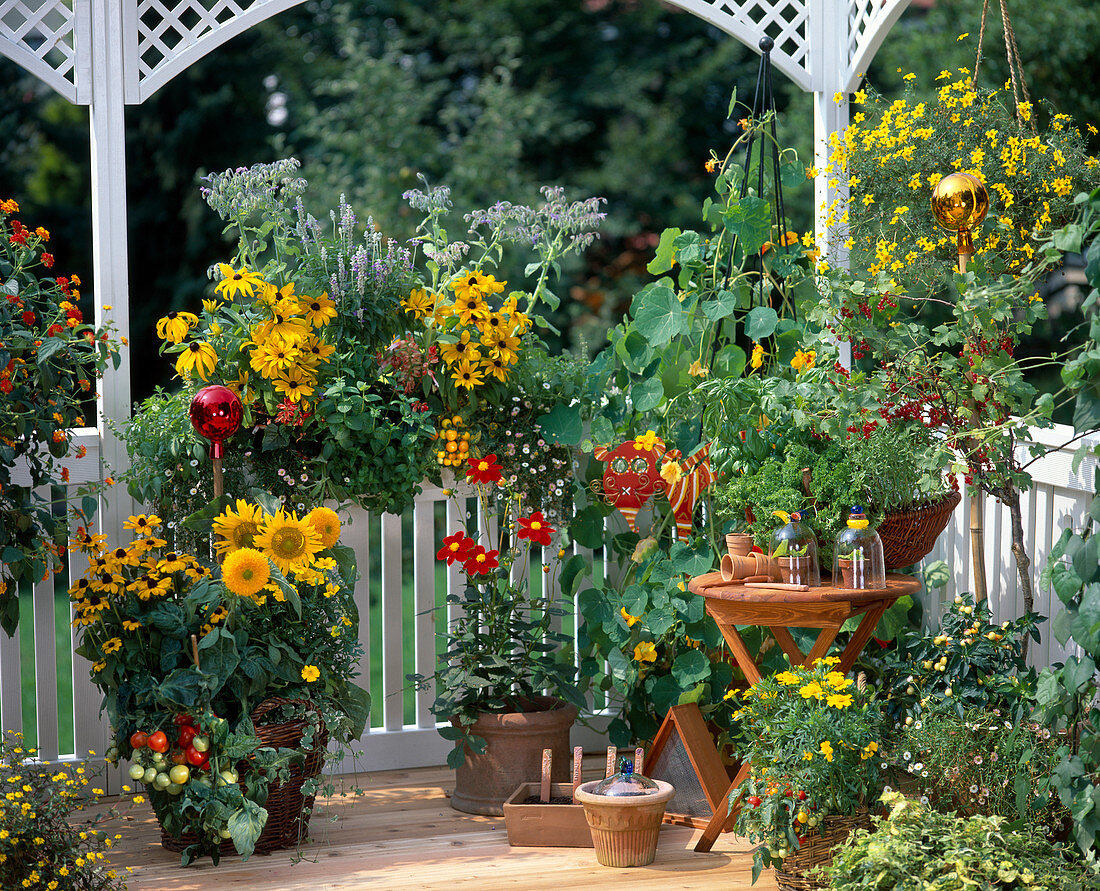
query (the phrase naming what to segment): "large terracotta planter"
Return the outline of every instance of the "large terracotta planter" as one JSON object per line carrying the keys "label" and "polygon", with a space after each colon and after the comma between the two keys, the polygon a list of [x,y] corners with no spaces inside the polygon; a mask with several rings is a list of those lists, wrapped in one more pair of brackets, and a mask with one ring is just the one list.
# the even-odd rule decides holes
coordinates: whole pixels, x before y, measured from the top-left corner
{"label": "large terracotta planter", "polygon": [[537,697],[532,704],[539,710],[502,714],[482,713],[470,730],[471,734],[486,739],[486,751],[478,755],[467,748],[464,763],[456,770],[456,786],[450,805],[458,811],[481,815],[502,816],[504,803],[520,784],[540,775],[543,748],[553,749],[553,782],[570,782],[569,771],[571,762],[570,731],[578,712],[576,707],[551,697]]}
{"label": "large terracotta planter", "polygon": [[613,867],[628,867],[645,866],[653,862],[666,805],[675,793],[672,784],[655,779],[659,789],[651,794],[632,796],[612,796],[591,794],[600,781],[581,784],[575,796],[583,805],[599,864]]}

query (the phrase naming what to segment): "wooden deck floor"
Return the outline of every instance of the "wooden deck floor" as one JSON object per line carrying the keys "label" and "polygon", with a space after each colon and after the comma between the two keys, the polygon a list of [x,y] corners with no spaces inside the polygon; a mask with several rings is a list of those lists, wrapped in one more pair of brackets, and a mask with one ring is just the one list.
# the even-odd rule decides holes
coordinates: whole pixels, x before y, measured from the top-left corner
{"label": "wooden deck floor", "polygon": [[[685,827],[666,826],[662,831],[656,861],[647,868],[615,869],[598,866],[592,849],[546,848],[509,848],[503,819],[462,814],[450,808],[447,796],[453,785],[453,773],[443,767],[359,774],[354,781],[365,790],[363,796],[320,802],[311,822],[312,840],[297,852],[281,852],[241,862],[238,857],[225,858],[217,868],[208,861],[180,869],[178,856],[160,848],[158,827],[147,805],[137,806],[126,819],[122,840],[112,853],[113,866],[133,868],[128,884],[133,891],[206,891],[210,889],[245,889],[252,891],[348,891],[352,889],[595,889],[618,888],[716,889],[739,891],[751,887],[751,848],[745,840],[724,834],[709,854],[692,851],[697,832]],[[766,872],[754,888],[769,891],[777,887]],[[588,779],[601,776],[595,760]]]}

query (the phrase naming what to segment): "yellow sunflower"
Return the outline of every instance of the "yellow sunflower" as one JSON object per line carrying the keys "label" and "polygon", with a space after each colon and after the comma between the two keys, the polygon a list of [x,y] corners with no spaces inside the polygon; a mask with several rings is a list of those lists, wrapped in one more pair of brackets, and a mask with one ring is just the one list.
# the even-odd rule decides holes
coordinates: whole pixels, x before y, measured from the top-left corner
{"label": "yellow sunflower", "polygon": [[285,575],[296,567],[307,566],[323,545],[320,533],[310,524],[299,519],[296,513],[281,511],[277,514],[266,518],[255,540],[255,547],[261,550]]}
{"label": "yellow sunflower", "polygon": [[305,516],[304,521],[314,527],[321,537],[322,547],[326,549],[332,547],[339,541],[341,524],[339,517],[336,512],[329,508],[321,506],[313,509]]}
{"label": "yellow sunflower", "polygon": [[254,538],[259,532],[265,516],[261,508],[242,499],[237,499],[235,508],[229,507],[213,521],[213,532],[223,540],[214,542],[215,551],[220,554],[228,554],[243,548],[254,548]]}
{"label": "yellow sunflower", "polygon": [[197,316],[191,313],[174,311],[159,320],[156,325],[156,332],[158,337],[171,343],[176,344],[181,343],[188,333],[198,322]]}
{"label": "yellow sunflower", "polygon": [[255,295],[255,288],[265,284],[261,273],[250,271],[245,266],[236,271],[230,264],[219,264],[219,270],[222,276],[222,280],[215,288],[215,292],[230,300],[238,293],[251,297]]}
{"label": "yellow sunflower", "polygon": [[217,353],[207,342],[192,342],[177,358],[175,368],[180,377],[189,378],[195,372],[204,382],[213,371],[217,363]]}
{"label": "yellow sunflower", "polygon": [[323,327],[337,317],[335,302],[325,292],[317,297],[310,298],[302,297],[299,304],[299,310],[313,328]]}
{"label": "yellow sunflower", "polygon": [[222,565],[222,580],[228,590],[239,597],[254,597],[270,580],[270,567],[268,559],[255,548],[246,547],[229,554]]}

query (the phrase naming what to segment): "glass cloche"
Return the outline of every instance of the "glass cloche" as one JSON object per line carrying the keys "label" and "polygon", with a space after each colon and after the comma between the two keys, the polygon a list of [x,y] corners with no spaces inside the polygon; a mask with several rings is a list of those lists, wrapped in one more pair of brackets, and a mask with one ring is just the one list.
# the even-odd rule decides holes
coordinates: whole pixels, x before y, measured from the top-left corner
{"label": "glass cloche", "polygon": [[883,548],[880,536],[872,530],[861,506],[855,505],[851,509],[845,528],[837,536],[834,551],[833,584],[838,587],[853,590],[875,590],[886,588]]}
{"label": "glass cloche", "polygon": [[817,539],[812,529],[804,523],[800,512],[794,512],[789,515],[783,512],[776,512],[777,516],[786,521],[785,525],[772,535],[769,551],[771,576],[781,582],[815,587],[820,585],[820,574]]}
{"label": "glass cloche", "polygon": [[598,795],[618,797],[647,795],[658,792],[658,785],[652,780],[634,772],[633,762],[627,758],[622,758],[618,772],[598,783],[592,791],[592,795]]}

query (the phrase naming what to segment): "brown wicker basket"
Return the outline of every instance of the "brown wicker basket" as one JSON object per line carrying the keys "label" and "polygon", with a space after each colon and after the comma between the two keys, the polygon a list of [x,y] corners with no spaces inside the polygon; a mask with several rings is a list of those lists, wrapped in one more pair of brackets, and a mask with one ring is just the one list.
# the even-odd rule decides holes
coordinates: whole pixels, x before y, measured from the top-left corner
{"label": "brown wicker basket", "polygon": [[852,816],[831,815],[824,818],[824,835],[813,829],[801,839],[799,849],[783,859],[781,867],[776,868],[775,877],[779,891],[822,891],[830,887],[830,879],[814,871],[821,867],[829,867],[832,863],[834,847],[842,843],[850,833],[858,829],[871,829],[870,816],[865,809]]}
{"label": "brown wicker basket", "polygon": [[940,499],[910,510],[888,513],[877,530],[883,545],[885,565],[886,570],[900,569],[914,564],[926,556],[934,547],[937,539],[948,523],[951,515],[962,499],[960,493],[954,490]]}
{"label": "brown wicker basket", "polygon": [[[286,783],[275,780],[270,783],[268,797],[264,805],[268,813],[266,824],[256,843],[255,853],[262,854],[294,847],[308,835],[309,818],[314,802],[314,795],[303,796],[302,787],[305,781],[316,777],[320,774],[328,741],[328,733],[314,704],[308,701],[272,697],[264,701],[252,711],[251,716],[262,747],[298,749],[308,727],[312,724],[315,728],[313,748],[305,753],[305,760],[291,765]],[[263,716],[275,708],[288,704],[303,705],[316,716],[314,720],[303,718],[279,724],[260,724]],[[161,844],[166,849],[177,853],[200,839],[189,831],[178,837],[168,834],[161,826]],[[220,850],[222,857],[237,854],[232,839],[221,842]],[[241,776],[250,769],[247,761],[236,765]]]}

